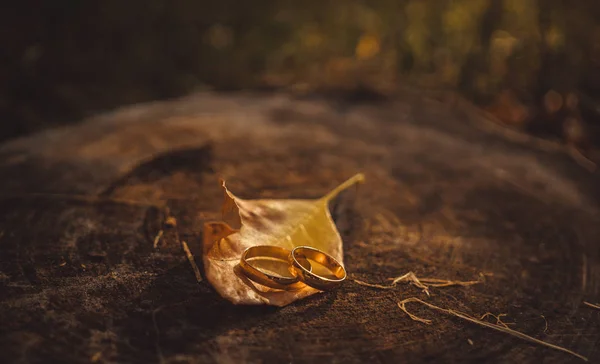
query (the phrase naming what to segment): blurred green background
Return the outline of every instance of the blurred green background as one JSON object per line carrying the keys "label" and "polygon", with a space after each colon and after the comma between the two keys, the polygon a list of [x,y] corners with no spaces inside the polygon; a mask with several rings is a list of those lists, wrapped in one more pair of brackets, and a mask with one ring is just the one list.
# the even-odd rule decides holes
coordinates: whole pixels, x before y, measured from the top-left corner
{"label": "blurred green background", "polygon": [[498,117],[505,124],[538,135],[576,145],[586,151],[600,143],[600,2],[580,0],[461,0],[299,1],[167,0],[93,1],[56,0],[43,2],[20,1],[5,5],[1,13],[0,94],[1,140],[51,126],[76,121],[85,116],[125,104],[173,97],[201,89],[227,90],[281,88],[296,92],[344,92],[362,90],[390,96],[397,87],[418,87],[456,91]]}

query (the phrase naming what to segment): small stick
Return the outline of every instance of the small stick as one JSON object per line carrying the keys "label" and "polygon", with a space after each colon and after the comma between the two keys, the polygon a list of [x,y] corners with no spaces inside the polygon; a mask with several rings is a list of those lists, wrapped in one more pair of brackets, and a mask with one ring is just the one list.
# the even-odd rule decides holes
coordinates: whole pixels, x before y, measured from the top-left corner
{"label": "small stick", "polygon": [[[185,241],[181,240],[177,227],[177,219],[169,214],[168,209],[165,214],[167,217],[165,220],[164,225],[170,228],[174,228],[175,238],[177,242],[179,242],[193,270],[196,278],[197,282],[202,282],[203,280],[202,276],[189,247]],[[162,235],[163,230],[161,230],[155,239],[155,248],[158,240]]]}
{"label": "small stick", "polygon": [[565,348],[540,340],[520,332],[498,324],[494,324],[472,317],[465,313],[449,309],[445,309],[421,300],[415,297],[411,297],[397,303],[398,307],[409,316],[413,320],[427,324],[431,324],[431,320],[421,318],[409,312],[406,308],[406,303],[413,302],[420,303],[430,308],[452,316],[454,316],[470,322],[502,332],[530,342],[544,346],[570,354],[579,358],[587,362],[588,358]]}
{"label": "small stick", "polygon": [[[177,222],[176,218],[170,215],[170,211],[168,207],[165,207],[165,209],[164,213],[165,219],[163,223],[163,227],[154,238],[153,247],[155,249],[157,248],[160,241],[164,234],[164,228],[176,228],[177,226]],[[177,240],[179,243],[179,236],[177,230],[175,231]]]}
{"label": "small stick", "polygon": [[158,244],[164,233],[164,230],[161,229],[156,236],[154,240],[153,247],[155,249],[157,248]]}
{"label": "small stick", "polygon": [[588,306],[592,308],[594,308],[600,310],[600,304],[594,304],[584,301],[583,304]]}
{"label": "small stick", "polygon": [[186,255],[188,260],[191,265],[198,283],[203,281],[202,277],[198,267],[195,262],[194,256],[192,254],[186,242],[185,241],[181,241],[181,245]]}

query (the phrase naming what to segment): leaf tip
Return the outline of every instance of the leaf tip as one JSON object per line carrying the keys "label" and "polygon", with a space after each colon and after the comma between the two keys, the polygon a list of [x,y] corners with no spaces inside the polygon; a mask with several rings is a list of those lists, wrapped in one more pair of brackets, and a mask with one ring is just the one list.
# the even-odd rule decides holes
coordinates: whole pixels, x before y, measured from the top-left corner
{"label": "leaf tip", "polygon": [[222,178],[219,178],[219,182],[222,189],[223,189],[224,195],[225,200],[231,199],[234,200],[239,199],[230,191],[229,190],[226,185],[226,180]]}

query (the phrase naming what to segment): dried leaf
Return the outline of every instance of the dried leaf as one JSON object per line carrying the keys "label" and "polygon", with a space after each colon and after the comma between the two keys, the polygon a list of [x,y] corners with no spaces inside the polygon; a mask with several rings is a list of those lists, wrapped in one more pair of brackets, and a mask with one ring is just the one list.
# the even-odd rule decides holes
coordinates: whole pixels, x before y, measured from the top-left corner
{"label": "dried leaf", "polygon": [[225,199],[223,206],[223,222],[207,222],[204,227],[203,255],[206,278],[221,296],[236,304],[268,304],[278,306],[284,306],[294,301],[319,292],[307,286],[297,291],[284,291],[271,289],[248,280],[239,270],[239,260],[244,250],[254,245],[272,245],[292,249],[296,246],[312,246],[329,254],[343,264],[343,250],[342,241],[329,212],[328,203],[343,190],[364,180],[363,174],[357,174],[320,199],[310,200],[291,199],[287,200],[246,200],[237,197],[227,189],[224,182],[222,183]]}

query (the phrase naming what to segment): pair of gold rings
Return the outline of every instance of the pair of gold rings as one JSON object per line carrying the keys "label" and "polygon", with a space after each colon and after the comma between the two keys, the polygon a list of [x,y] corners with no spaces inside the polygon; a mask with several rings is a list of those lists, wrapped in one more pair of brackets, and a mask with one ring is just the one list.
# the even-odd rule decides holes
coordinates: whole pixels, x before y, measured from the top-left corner
{"label": "pair of gold rings", "polygon": [[[240,266],[245,275],[251,280],[262,285],[272,288],[291,291],[300,289],[307,286],[323,291],[335,288],[346,279],[346,272],[343,266],[334,258],[318,249],[307,246],[299,246],[291,250],[275,246],[262,245],[251,247],[245,250],[241,257]],[[282,265],[287,268],[287,272],[282,269]],[[311,264],[310,260],[317,264]]]}

